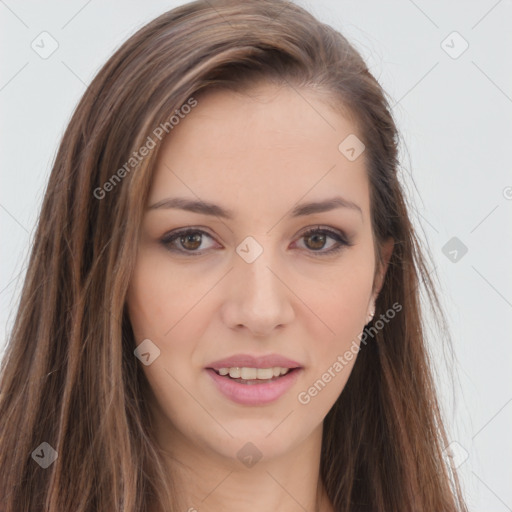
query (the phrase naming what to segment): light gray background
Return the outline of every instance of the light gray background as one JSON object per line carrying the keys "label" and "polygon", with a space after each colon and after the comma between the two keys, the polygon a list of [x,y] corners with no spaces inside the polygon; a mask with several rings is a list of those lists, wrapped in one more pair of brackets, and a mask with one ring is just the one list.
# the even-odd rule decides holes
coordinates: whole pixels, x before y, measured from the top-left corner
{"label": "light gray background", "polygon": [[[448,372],[458,374],[459,384],[452,395],[447,373],[441,373],[445,359],[441,347],[432,340],[435,364],[439,363],[439,382],[454,455],[462,477],[466,497],[471,511],[494,512],[512,511],[512,438],[512,385],[511,376],[512,278],[512,175],[509,156],[512,143],[512,26],[512,0],[453,1],[399,0],[390,1],[300,0],[299,4],[338,29],[357,47],[386,91],[394,98],[394,115],[407,145],[402,150],[404,168],[403,179],[414,206],[413,216],[420,235],[431,250],[455,347],[457,365]],[[28,260],[28,252],[43,194],[58,144],[74,107],[90,81],[114,50],[141,26],[163,12],[184,2],[90,1],[47,2],[0,0],[0,39],[2,70],[0,78],[1,159],[0,220],[2,243],[2,264],[0,268],[1,337],[0,350],[4,348]],[[30,47],[45,30],[58,42],[58,49],[45,60]],[[442,248],[454,236],[468,248],[466,255],[444,255]],[[457,58],[451,58],[463,49],[464,39],[470,47]],[[463,39],[451,35],[455,30]]]}

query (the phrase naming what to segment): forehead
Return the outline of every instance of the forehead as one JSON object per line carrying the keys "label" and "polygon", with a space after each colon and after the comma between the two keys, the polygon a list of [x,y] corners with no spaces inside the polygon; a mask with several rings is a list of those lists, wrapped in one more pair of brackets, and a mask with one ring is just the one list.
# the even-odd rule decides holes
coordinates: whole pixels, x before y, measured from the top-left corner
{"label": "forehead", "polygon": [[348,118],[329,107],[322,97],[310,90],[261,85],[248,91],[238,93],[228,90],[211,90],[197,96],[198,105],[166,136],[159,152],[149,199],[154,202],[173,194],[221,202],[228,208],[237,211],[245,205],[259,211],[278,205],[291,207],[302,199],[307,200],[323,199],[338,194],[359,204],[363,210],[369,208],[369,194],[364,151],[355,161],[350,161],[339,149],[339,144],[352,134],[362,139],[356,125]]}

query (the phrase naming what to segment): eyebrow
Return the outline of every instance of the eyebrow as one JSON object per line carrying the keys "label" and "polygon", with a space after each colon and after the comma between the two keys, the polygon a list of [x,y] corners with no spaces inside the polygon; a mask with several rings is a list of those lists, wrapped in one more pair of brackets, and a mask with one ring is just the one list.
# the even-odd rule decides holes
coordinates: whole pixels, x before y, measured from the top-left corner
{"label": "eyebrow", "polygon": [[[163,199],[148,207],[148,210],[165,209],[180,209],[201,214],[215,216],[230,220],[234,219],[235,215],[233,211],[210,202],[176,197]],[[330,211],[334,209],[343,208],[351,209],[360,213],[361,217],[363,216],[362,209],[355,203],[339,196],[321,201],[304,203],[296,206],[289,215],[292,218]]]}

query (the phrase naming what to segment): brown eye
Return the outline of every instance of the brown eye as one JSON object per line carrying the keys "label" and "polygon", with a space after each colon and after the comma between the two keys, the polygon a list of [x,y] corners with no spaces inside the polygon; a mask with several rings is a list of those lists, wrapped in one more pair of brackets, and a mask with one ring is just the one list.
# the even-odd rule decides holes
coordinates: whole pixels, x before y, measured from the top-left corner
{"label": "brown eye", "polygon": [[[345,247],[353,245],[342,232],[339,232],[324,228],[319,227],[311,229],[304,233],[301,238],[305,240],[304,244],[308,250],[316,255],[320,256],[332,254],[339,251]],[[323,250],[328,239],[334,240],[334,243],[330,247],[325,250]]]}
{"label": "brown eye", "polygon": [[188,234],[180,237],[179,240],[182,245],[185,249],[192,250],[196,250],[201,244],[201,237],[202,235],[195,233],[193,234]]}
{"label": "brown eye", "polygon": [[317,250],[322,249],[326,242],[327,236],[324,234],[317,233],[313,233],[304,237],[306,239],[308,239],[313,242],[310,244],[306,244],[310,249]]}
{"label": "brown eye", "polygon": [[[162,238],[161,243],[170,251],[183,254],[196,256],[202,254],[202,251],[197,250],[203,245],[205,237],[213,240],[211,236],[203,230],[193,229],[188,229],[177,232],[168,234]],[[212,247],[202,247],[202,249],[208,249]]]}

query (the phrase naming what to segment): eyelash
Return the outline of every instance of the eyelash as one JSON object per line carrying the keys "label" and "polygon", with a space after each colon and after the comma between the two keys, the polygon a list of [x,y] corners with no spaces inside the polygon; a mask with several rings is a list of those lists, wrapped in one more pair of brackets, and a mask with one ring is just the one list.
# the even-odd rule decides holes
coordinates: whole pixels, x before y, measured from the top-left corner
{"label": "eyelash", "polygon": [[[325,251],[307,250],[312,254],[320,256],[331,255],[338,252],[344,248],[349,247],[353,245],[342,232],[334,231],[330,229],[318,226],[318,227],[310,229],[302,234],[300,238],[302,238],[317,234],[325,234],[336,241],[337,245]],[[161,239],[161,243],[165,246],[167,250],[192,256],[199,256],[203,254],[202,252],[173,248],[171,245],[174,241],[184,236],[192,234],[200,234],[212,238],[208,233],[200,229],[188,228],[176,232],[172,232],[166,235]]]}

